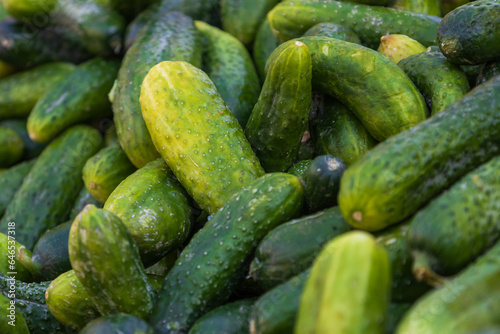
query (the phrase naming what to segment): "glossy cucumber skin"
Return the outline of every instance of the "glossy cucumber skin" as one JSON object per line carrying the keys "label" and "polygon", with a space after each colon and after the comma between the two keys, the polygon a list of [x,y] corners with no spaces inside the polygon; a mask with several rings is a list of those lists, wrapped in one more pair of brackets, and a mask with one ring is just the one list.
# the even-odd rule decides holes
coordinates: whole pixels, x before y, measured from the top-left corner
{"label": "glossy cucumber skin", "polygon": [[107,334],[111,333],[134,334],[155,334],[153,327],[144,320],[132,315],[123,313],[118,313],[105,316],[98,318],[87,324],[80,332],[80,334]]}
{"label": "glossy cucumber skin", "polygon": [[180,184],[175,180],[172,171],[161,158],[146,165],[129,176],[116,187],[105,203],[104,208],[119,217],[129,230],[138,247],[143,263],[147,266],[152,264],[159,260],[169,252],[181,246],[187,240],[191,227],[193,218],[190,206],[190,198]]}
{"label": "glossy cucumber skin", "polygon": [[15,240],[15,235],[11,234],[5,235],[7,234],[0,233],[0,248],[2,251],[3,256],[0,260],[0,273],[3,275],[15,275],[15,278],[23,282],[32,282],[33,278],[29,270],[26,268],[17,260],[16,255],[20,248],[24,247]]}
{"label": "glossy cucumber skin", "polygon": [[0,126],[8,127],[14,130],[20,137],[24,144],[24,150],[22,158],[23,161],[35,158],[40,154],[47,145],[46,143],[38,143],[33,141],[29,136],[26,125],[27,124],[26,120],[22,119],[11,119],[0,122]]}
{"label": "glossy cucumber skin", "polygon": [[500,165],[500,158],[496,157],[470,172],[456,182],[447,190],[423,208],[413,217],[408,234],[408,242],[415,258],[422,257],[427,258],[431,270],[443,275],[450,275],[455,274],[496,243],[500,235],[500,228],[497,223],[500,218],[499,206],[500,196],[500,176],[498,172]]}
{"label": "glossy cucumber skin", "polygon": [[381,41],[379,47],[376,51],[387,57],[396,64],[402,59],[406,58],[412,55],[420,53],[426,51],[426,47],[425,47],[417,41],[405,35],[397,34],[392,34],[388,35],[381,36]]}
{"label": "glossy cucumber skin", "polygon": [[[236,118],[219,95],[214,84],[205,73],[191,64],[183,61],[167,61],[154,66],[149,72],[142,85],[141,98],[142,115],[156,147],[182,185],[201,208],[211,214],[221,208],[231,196],[247,184],[265,173],[244,134]],[[164,90],[167,85],[170,90]]]}
{"label": "glossy cucumber skin", "polygon": [[470,89],[469,83],[466,75],[460,67],[448,61],[441,52],[429,52],[429,51],[413,55],[398,62],[398,66],[402,69],[415,84],[422,94],[430,107],[431,115],[438,113],[446,107],[464,96]]}
{"label": "glossy cucumber skin", "polygon": [[436,45],[436,34],[440,18],[434,16],[382,7],[376,7],[353,3],[330,0],[297,0],[292,1],[284,1],[277,5],[268,15],[272,28],[280,39],[285,40],[300,37],[310,28],[319,22],[331,22],[343,25],[352,30],[359,36],[363,44],[374,49],[378,47],[381,36],[388,34],[404,34],[418,41],[425,46]]}
{"label": "glossy cucumber skin", "polygon": [[204,42],[203,69],[213,82],[224,101],[236,117],[240,125],[244,128],[255,104],[258,100],[261,88],[259,78],[250,55],[243,44],[233,36],[219,29],[201,21],[196,21],[195,26],[200,32]]}
{"label": "glossy cucumber skin", "polygon": [[256,35],[253,47],[253,56],[254,62],[258,72],[261,82],[265,81],[266,74],[265,70],[266,62],[268,58],[276,48],[280,44],[271,29],[269,21],[266,17],[262,22]]}
{"label": "glossy cucumber skin", "polygon": [[[296,215],[301,208],[303,197],[303,187],[299,179],[294,176],[282,173],[271,173],[251,182],[231,198],[191,240],[182,252],[173,269],[167,274],[163,288],[154,307],[151,321],[158,333],[185,333],[198,317],[227,300],[242,274],[245,265],[260,240],[273,228]],[[183,279],[189,273],[190,280]]]}
{"label": "glossy cucumber skin", "polygon": [[75,218],[71,228],[68,247],[72,267],[78,279],[82,284],[101,314],[106,315],[119,312],[132,314],[144,319],[148,318],[153,304],[151,287],[148,282],[144,268],[140,260],[139,251],[126,227],[117,216],[106,210],[89,205]]}
{"label": "glossy cucumber skin", "polygon": [[277,227],[267,234],[257,247],[254,258],[251,263],[249,275],[256,281],[259,286],[266,291],[285,282],[310,267],[316,256],[327,242],[335,237],[352,229],[342,216],[338,207],[334,207],[287,222]]}
{"label": "glossy cucumber skin", "polygon": [[142,167],[149,162],[157,159],[161,156],[156,150],[141,113],[141,108],[139,100],[142,83],[151,67],[165,60],[185,60],[197,67],[201,67],[202,46],[199,33],[194,26],[192,19],[180,13],[173,12],[163,16],[156,16],[149,21],[125,55],[118,76],[114,94],[113,107],[114,119],[120,144],[133,164],[138,168]]}
{"label": "glossy cucumber skin", "polygon": [[35,104],[44,94],[48,90],[55,84],[64,78],[75,70],[75,65],[68,63],[55,62],[39,66],[29,70],[21,72],[0,80],[0,89],[3,93],[0,96],[0,119],[4,119],[22,117],[28,116]]}
{"label": "glossy cucumber skin", "polygon": [[92,197],[92,196],[85,187],[86,186],[83,186],[76,199],[71,210],[69,218],[72,221],[81,211],[87,204],[91,204],[94,205],[99,208],[102,208],[102,204]]}
{"label": "glossy cucumber skin", "polygon": [[287,173],[297,176],[299,179],[303,180],[303,179],[305,172],[312,161],[312,159],[305,159],[307,160],[302,160],[298,162],[288,169]]}
{"label": "glossy cucumber skin", "polygon": [[443,1],[439,0],[395,0],[393,4],[390,5],[390,7],[395,9],[402,10],[436,16],[442,16],[440,7]]}
{"label": "glossy cucumber skin", "polygon": [[[11,299],[4,295],[0,293],[0,306],[2,310],[2,315],[4,319],[0,324],[0,330],[2,333],[19,334],[30,334],[29,330],[23,315],[20,311],[15,308],[15,306],[10,303]],[[7,317],[7,319],[4,318]]]}
{"label": "glossy cucumber skin", "polygon": [[[16,226],[16,239],[28,249],[31,250],[34,244],[45,231],[67,220],[73,204],[83,184],[81,171],[85,161],[97,151],[100,147],[102,140],[98,132],[86,125],[77,125],[67,130],[49,144],[38,158],[6,209],[5,215],[0,222],[2,232],[6,230],[8,222],[14,222]],[[31,210],[26,210],[27,206]]]}
{"label": "glossy cucumber skin", "polygon": [[307,128],[307,122],[311,106],[311,82],[312,74],[311,55],[307,46],[301,42],[289,43],[287,47],[275,50],[270,57],[272,61],[268,66],[266,78],[258,100],[253,109],[245,129],[246,136],[266,172],[278,172],[285,171],[291,167],[298,153],[304,132]]}
{"label": "glossy cucumber skin", "polygon": [[500,23],[500,2],[497,0],[480,0],[466,4],[455,9],[445,16],[439,26],[437,34],[437,42],[443,54],[452,62],[458,64],[467,64],[472,65],[485,63],[500,58],[500,51],[497,46],[500,42],[500,32],[496,28]]}
{"label": "glossy cucumber skin", "polygon": [[350,224],[358,228],[374,231],[402,221],[469,171],[498,154],[500,150],[500,95],[500,77],[499,77],[477,87],[463,97],[423,123],[380,144],[364,155],[346,170],[342,179],[339,197],[339,205],[345,217]]}
{"label": "glossy cucumber skin", "polygon": [[48,142],[65,129],[73,125],[95,117],[105,117],[111,115],[110,103],[107,95],[111,89],[120,65],[118,61],[95,58],[77,67],[76,70],[54,85],[40,98],[29,115],[27,123],[27,128],[31,139],[38,142]]}
{"label": "glossy cucumber skin", "polygon": [[319,23],[313,26],[303,34],[304,37],[311,36],[317,36],[335,38],[354,43],[361,44],[359,36],[350,29],[342,25],[330,22],[322,22],[324,23]]}
{"label": "glossy cucumber skin", "polygon": [[24,150],[24,144],[21,138],[16,131],[8,127],[0,126],[0,167],[5,168],[10,167],[21,160]]}

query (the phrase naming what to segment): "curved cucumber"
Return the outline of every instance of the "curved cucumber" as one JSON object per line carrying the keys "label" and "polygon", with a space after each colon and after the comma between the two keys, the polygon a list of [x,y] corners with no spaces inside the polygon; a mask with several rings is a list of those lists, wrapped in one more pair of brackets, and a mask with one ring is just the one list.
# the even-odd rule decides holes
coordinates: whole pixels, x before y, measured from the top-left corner
{"label": "curved cucumber", "polygon": [[266,62],[268,58],[280,43],[279,43],[270,26],[269,20],[266,17],[262,22],[256,35],[255,40],[253,47],[253,58],[261,80],[261,82],[264,82],[266,75],[265,69],[266,65]]}
{"label": "curved cucumber", "polygon": [[31,159],[31,161],[22,162],[4,171],[0,172],[0,189],[3,189],[0,192],[0,218],[5,212],[5,210],[9,203],[10,203],[16,192],[21,186],[24,179],[31,169],[35,161]]}
{"label": "curved cucumber", "polygon": [[322,22],[324,23],[319,23],[313,26],[303,34],[304,37],[311,36],[315,36],[335,38],[349,42],[361,44],[359,36],[350,29],[342,25],[330,22]]}
{"label": "curved cucumber", "polygon": [[24,150],[24,144],[21,138],[16,131],[8,127],[0,126],[0,168],[6,167],[10,167],[21,160]]}

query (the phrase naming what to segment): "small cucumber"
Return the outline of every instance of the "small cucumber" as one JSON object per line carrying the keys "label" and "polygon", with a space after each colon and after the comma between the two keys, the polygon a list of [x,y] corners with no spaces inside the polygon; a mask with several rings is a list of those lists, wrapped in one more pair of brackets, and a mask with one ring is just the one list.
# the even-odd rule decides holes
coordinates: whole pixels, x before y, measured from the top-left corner
{"label": "small cucumber", "polygon": [[[219,95],[214,84],[203,71],[184,61],[166,61],[155,66],[150,70],[143,83],[140,100],[144,119],[156,147],[182,185],[201,208],[211,214],[221,208],[231,196],[247,184],[265,173],[262,169],[236,118]],[[169,87],[168,91],[163,87]]]}
{"label": "small cucumber", "polygon": [[22,162],[4,171],[0,172],[0,189],[3,189],[0,192],[0,217],[2,217],[5,212],[6,207],[8,206],[17,190],[21,187],[24,179],[31,169],[35,161],[31,159],[31,161]]}
{"label": "small cucumber", "polygon": [[437,16],[441,16],[441,11],[440,6],[443,0],[396,0],[389,6],[399,10],[403,10],[416,13],[421,13],[429,15]]}
{"label": "small cucumber", "polygon": [[8,127],[0,126],[0,168],[10,167],[21,160],[24,150],[24,144],[21,138],[16,131]]}
{"label": "small cucumber", "polygon": [[266,62],[268,58],[280,43],[279,43],[270,26],[269,20],[266,17],[262,22],[256,35],[255,40],[253,47],[253,57],[255,65],[258,71],[259,76],[262,82],[264,82],[266,75],[265,70]]}
{"label": "small cucumber", "polygon": [[33,280],[32,276],[30,271],[25,267],[17,260],[16,255],[20,249],[25,247],[16,241],[15,240],[15,235],[11,234],[7,234],[0,233],[0,248],[2,251],[3,256],[0,260],[0,273],[4,275],[15,275],[15,278],[23,282],[32,282]]}
{"label": "small cucumber", "polygon": [[402,59],[406,58],[412,55],[420,53],[426,51],[426,47],[421,44],[415,40],[404,35],[398,34],[391,34],[389,35],[385,35],[381,37],[381,41],[377,51],[388,58],[396,64]]}
{"label": "small cucumber", "polygon": [[38,156],[43,150],[47,145],[46,143],[39,143],[32,141],[27,130],[27,124],[26,120],[22,119],[11,119],[0,122],[0,126],[8,127],[14,130],[20,137],[24,144],[24,150],[22,160],[32,159]]}
{"label": "small cucumber", "polygon": [[24,317],[20,311],[16,308],[15,304],[10,303],[13,300],[4,295],[0,293],[0,316],[2,317],[2,321],[0,323],[0,330],[2,333],[19,334],[30,334],[26,321]]}
{"label": "small cucumber", "polygon": [[78,334],[155,334],[153,327],[145,321],[133,315],[122,313],[114,314],[101,317],[90,322]]}
{"label": "small cucumber", "polygon": [[315,36],[335,38],[349,42],[361,44],[359,36],[350,29],[344,26],[335,23],[329,22],[322,22],[324,23],[319,23],[313,26],[303,34],[304,37],[311,36]]}
{"label": "small cucumber", "polygon": [[70,213],[69,220],[73,221],[74,219],[81,211],[87,204],[92,204],[99,208],[102,208],[102,204],[92,197],[92,196],[84,186],[81,190],[76,199],[74,203]]}

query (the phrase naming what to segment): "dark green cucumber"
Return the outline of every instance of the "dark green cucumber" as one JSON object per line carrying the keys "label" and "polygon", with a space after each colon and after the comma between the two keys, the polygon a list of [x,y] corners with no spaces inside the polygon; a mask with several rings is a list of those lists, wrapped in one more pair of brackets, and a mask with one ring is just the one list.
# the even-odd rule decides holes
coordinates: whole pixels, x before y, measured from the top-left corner
{"label": "dark green cucumber", "polygon": [[[303,37],[283,44],[278,47],[268,61],[268,66],[272,63],[273,57],[290,44],[300,41],[307,45],[311,53],[313,74],[313,89],[336,98],[350,109],[374,138],[381,141],[413,126],[425,120],[428,112],[424,99],[412,82],[397,65],[384,56],[377,52],[360,45],[326,37]],[[390,78],[382,83],[379,77]],[[363,99],[358,98],[363,95]]]}
{"label": "dark green cucumber", "polygon": [[[200,316],[226,301],[243,273],[243,269],[259,241],[273,228],[296,215],[301,208],[303,197],[303,187],[299,179],[294,176],[282,173],[267,174],[245,186],[228,201],[191,240],[182,252],[173,269],[167,274],[163,288],[154,307],[151,321],[158,333],[185,333]],[[189,275],[189,281],[184,278]]]}
{"label": "dark green cucumber", "polygon": [[86,205],[90,204],[94,205],[99,208],[102,208],[102,204],[92,197],[92,196],[84,186],[81,190],[76,199],[74,203],[69,216],[69,220],[74,220],[74,219],[81,211]]}
{"label": "dark green cucumber", "polygon": [[306,160],[302,160],[295,164],[291,167],[288,169],[287,173],[297,176],[299,179],[303,180],[303,175],[304,177],[305,172],[312,161],[312,159],[308,159]]}
{"label": "dark green cucumber", "polygon": [[415,84],[426,100],[432,115],[437,113],[464,96],[470,89],[469,83],[467,77],[461,68],[448,61],[441,52],[432,52],[428,51],[413,55],[400,61],[398,65],[408,76]]}
{"label": "dark green cucumber", "polygon": [[293,1],[284,1],[277,5],[268,15],[273,30],[280,39],[285,40],[300,37],[310,28],[320,22],[331,22],[343,25],[352,30],[359,36],[363,44],[374,49],[378,47],[381,36],[389,34],[404,34],[418,41],[425,46],[436,45],[436,32],[441,18],[424,14],[402,11],[396,9],[329,0],[295,0]]}
{"label": "dark green cucumber", "polygon": [[155,332],[152,326],[145,321],[133,315],[122,313],[114,314],[101,317],[90,322],[78,334],[154,334]]}
{"label": "dark green cucumber", "polygon": [[31,139],[38,142],[47,142],[69,126],[85,121],[94,117],[105,117],[111,115],[111,105],[108,99],[108,94],[113,85],[120,65],[118,61],[96,58],[78,66],[76,70],[54,85],[39,99],[28,117],[27,128]]}
{"label": "dark green cucumber", "polygon": [[189,330],[189,334],[249,334],[249,316],[255,299],[245,299],[223,305],[209,312],[195,322],[192,328]]}
{"label": "dark green cucumber", "polygon": [[2,318],[2,322],[0,322],[0,330],[2,333],[19,334],[30,334],[29,330],[23,315],[15,306],[16,305],[11,303],[12,299],[0,294],[0,315]]}
{"label": "dark green cucumber", "polygon": [[241,126],[244,128],[255,104],[258,100],[261,88],[259,78],[250,55],[243,44],[233,36],[219,29],[201,21],[196,21],[195,26],[200,32],[204,41],[203,69],[212,81],[225,102],[236,117]]}
{"label": "dark green cucumber", "polygon": [[[29,270],[26,268],[17,260],[16,255],[23,246],[15,240],[15,234],[11,233],[7,235],[0,232],[0,248],[2,251],[2,257],[0,260],[0,273],[4,275],[10,275],[15,276],[16,279],[25,282],[32,282],[33,280],[32,276]],[[16,231],[13,228],[12,231]]]}
{"label": "dark green cucumber", "polygon": [[11,16],[17,19],[22,21],[27,20],[33,20],[36,16],[38,19],[43,15],[48,15],[51,11],[57,4],[57,0],[4,0],[3,5],[7,13]]}
{"label": "dark green cucumber", "polygon": [[[228,201],[230,197],[244,186],[264,174],[263,170],[234,114],[228,108],[213,83],[205,73],[188,62],[180,61],[165,61],[153,67],[149,72],[142,85],[141,98],[142,115],[156,147],[182,185],[201,208],[211,214],[216,212]],[[170,87],[167,91],[164,87]]]}
{"label": "dark green cucumber", "polygon": [[478,85],[487,81],[491,79],[496,76],[500,75],[500,61],[494,61],[496,62],[491,62],[484,65],[481,69],[476,81],[476,85]]}
{"label": "dark green cucumber", "polygon": [[440,4],[444,1],[440,0],[395,0],[389,7],[397,9],[402,10],[436,16],[441,16]]}
{"label": "dark green cucumber", "polygon": [[0,126],[0,167],[6,168],[11,166],[20,161],[23,155],[24,149],[24,143],[21,138],[16,131],[8,127]]}
{"label": "dark green cucumber", "polygon": [[32,69],[15,74],[7,78],[0,80],[0,89],[2,93],[0,96],[0,119],[4,119],[22,117],[27,117],[38,100],[55,84],[73,72],[75,68],[73,64],[56,62],[39,66]]}
{"label": "dark green cucumber", "polygon": [[201,67],[202,46],[201,39],[192,19],[180,13],[175,12],[163,16],[157,15],[148,22],[124,57],[118,76],[116,86],[113,93],[113,107],[114,119],[120,144],[133,164],[139,168],[160,157],[154,145],[141,113],[141,107],[139,100],[142,83],[151,67],[165,60],[184,60],[190,62],[194,66]]}
{"label": "dark green cucumber", "polygon": [[27,124],[26,120],[20,119],[11,119],[0,122],[0,126],[8,127],[16,131],[20,137],[24,144],[24,150],[22,159],[25,160],[32,159],[38,156],[43,150],[47,145],[46,143],[38,143],[31,140],[28,133],[26,125]]}
{"label": "dark green cucumber", "polygon": [[187,240],[191,227],[193,218],[190,206],[190,199],[180,184],[175,180],[172,172],[162,159],[157,159],[127,177],[111,194],[105,204],[104,208],[119,217],[129,230],[138,247],[143,263],[147,266],[156,262],[169,252],[181,246]]}
{"label": "dark green cucumber", "polygon": [[408,234],[408,241],[414,260],[414,274],[420,279],[425,279],[432,281],[433,272],[443,275],[454,275],[489,248],[500,238],[500,227],[497,223],[500,219],[500,213],[497,208],[500,197],[500,176],[498,172],[500,165],[500,157],[496,157],[467,174],[416,214],[412,220]]}
{"label": "dark green cucumber", "polygon": [[313,26],[303,34],[304,37],[311,36],[319,36],[326,37],[335,38],[354,43],[360,44],[361,42],[359,36],[350,29],[342,25],[330,22],[322,22],[324,23],[319,23]]}
{"label": "dark green cucumber", "polygon": [[138,249],[134,242],[130,233],[127,228],[116,215],[106,210],[99,209],[89,204],[75,219],[71,228],[68,248],[72,266],[78,279],[82,284],[101,314],[106,315],[119,312],[126,312],[144,319],[148,318],[153,305],[152,290],[141,262]]}
{"label": "dark green cucumber", "polygon": [[453,63],[474,65],[496,60],[500,57],[500,49],[497,47],[500,43],[500,32],[497,28],[500,24],[500,2],[497,0],[478,0],[455,9],[445,16],[439,26],[437,33],[437,42],[443,54]]}
{"label": "dark green cucumber", "polygon": [[36,281],[45,281],[52,280],[63,273],[71,269],[68,251],[68,244],[69,232],[71,227],[72,221],[61,224],[56,227],[45,232],[40,238],[35,245],[32,252],[23,247],[16,253],[18,261],[26,268],[30,271]]}
{"label": "dark green cucumber", "polygon": [[105,147],[87,161],[83,168],[82,175],[84,183],[91,196],[101,203],[105,203],[109,196],[118,185],[126,178],[136,170],[135,166],[129,161],[125,153],[118,143]]}
{"label": "dark green cucumber", "polygon": [[265,292],[309,268],[317,255],[325,244],[336,236],[352,229],[342,216],[337,206],[320,212],[293,220],[279,226],[268,233],[258,246],[255,252],[255,258],[251,261],[249,274]]}
{"label": "dark green cucumber", "polygon": [[74,270],[70,270],[60,275],[50,283],[46,290],[45,295],[46,304],[52,315],[62,324],[72,329],[78,330],[84,327],[91,320],[99,316],[99,312],[81,283],[76,276]]}
{"label": "dark green cucumber", "polygon": [[271,55],[272,63],[268,63],[267,75],[257,103],[253,109],[245,129],[245,133],[250,143],[266,172],[285,171],[291,167],[298,153],[304,132],[307,128],[307,122],[311,105],[311,80],[312,76],[311,65],[311,55],[307,46],[303,43],[296,41],[275,52]]}
{"label": "dark green cucumber", "polygon": [[349,223],[358,228],[374,231],[402,221],[414,213],[422,206],[469,171],[500,153],[500,76],[475,88],[458,101],[448,106],[441,112],[419,125],[379,145],[368,152],[346,170],[342,179],[338,200],[342,212]]}
{"label": "dark green cucumber", "polygon": [[16,223],[16,239],[28,249],[31,250],[34,244],[45,231],[67,220],[73,204],[83,184],[81,177],[82,173],[82,168],[87,159],[94,154],[100,147],[102,140],[97,131],[85,125],[79,125],[67,130],[56,139],[50,143],[38,158],[6,209],[5,215],[0,222],[1,232],[6,231],[8,222]]}
{"label": "dark green cucumber", "polygon": [[256,35],[255,40],[253,47],[253,56],[254,62],[261,80],[261,82],[264,82],[266,75],[265,68],[267,59],[277,47],[278,47],[279,43],[270,26],[269,20],[266,17],[262,22]]}
{"label": "dark green cucumber", "polygon": [[397,34],[391,34],[389,35],[385,35],[381,37],[381,41],[377,51],[385,56],[395,63],[398,64],[399,61],[412,55],[420,53],[426,51],[426,47],[425,47],[417,41],[405,35]]}

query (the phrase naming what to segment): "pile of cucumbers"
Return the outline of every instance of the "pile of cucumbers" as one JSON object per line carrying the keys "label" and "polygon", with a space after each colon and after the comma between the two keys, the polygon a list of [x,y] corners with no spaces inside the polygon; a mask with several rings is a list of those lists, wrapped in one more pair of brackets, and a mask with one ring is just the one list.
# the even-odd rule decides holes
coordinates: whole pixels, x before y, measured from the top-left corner
{"label": "pile of cucumbers", "polygon": [[500,333],[500,84],[500,0],[175,0],[2,0],[0,10],[0,333],[261,334],[447,334]]}

